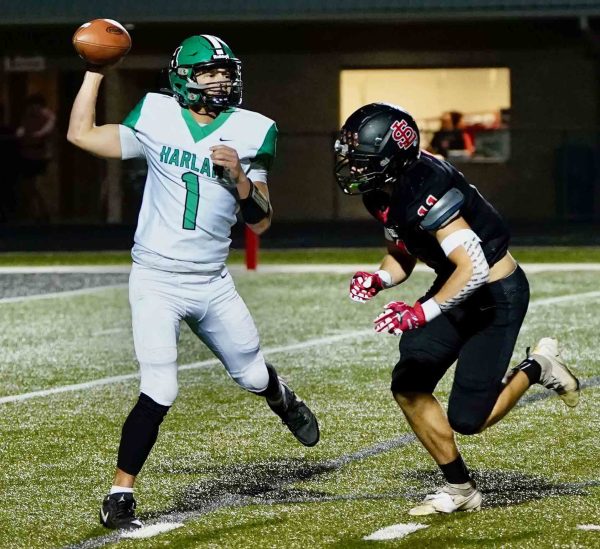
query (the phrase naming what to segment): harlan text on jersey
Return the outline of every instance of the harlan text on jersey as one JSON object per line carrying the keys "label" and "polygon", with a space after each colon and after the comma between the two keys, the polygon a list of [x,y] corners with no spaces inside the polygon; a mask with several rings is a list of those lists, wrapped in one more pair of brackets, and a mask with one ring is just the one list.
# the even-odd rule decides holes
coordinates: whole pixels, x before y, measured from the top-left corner
{"label": "harlan text on jersey", "polygon": [[185,168],[203,175],[216,179],[217,175],[215,171],[215,167],[211,162],[209,158],[205,157],[201,159],[194,153],[176,148],[172,148],[167,146],[163,146],[159,158],[160,162]]}

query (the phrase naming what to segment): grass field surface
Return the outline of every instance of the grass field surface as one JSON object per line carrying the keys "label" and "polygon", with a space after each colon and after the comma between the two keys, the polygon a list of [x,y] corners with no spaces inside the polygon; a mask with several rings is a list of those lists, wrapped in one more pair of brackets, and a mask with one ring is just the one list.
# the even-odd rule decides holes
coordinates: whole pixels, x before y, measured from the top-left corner
{"label": "grass field surface", "polygon": [[[98,505],[110,486],[122,422],[138,396],[125,273],[0,273],[0,407],[0,495],[0,547],[46,548],[51,547],[298,547],[600,547],[600,484],[598,475],[600,416],[600,365],[597,358],[599,288],[597,273],[585,271],[531,273],[532,302],[512,360],[520,361],[527,347],[546,334],[560,337],[566,358],[586,385],[580,406],[570,411],[553,395],[537,387],[500,424],[475,437],[458,436],[459,445],[485,496],[482,512],[411,518],[406,511],[442,480],[425,450],[416,441],[389,392],[390,373],[397,359],[398,338],[372,333],[371,320],[391,298],[413,300],[421,295],[432,280],[428,273],[415,273],[409,282],[362,306],[347,299],[348,275],[327,273],[269,274],[236,274],[236,285],[255,317],[265,354],[321,419],[322,441],[313,449],[302,448],[260,399],[239,389],[206,349],[184,325],[179,348],[180,396],[161,427],[161,435],[135,487],[139,514],[146,523],[168,523],[177,528],[145,539],[127,539],[98,525]],[[382,528],[409,523],[427,526],[401,538],[383,542],[363,539]],[[436,394],[445,403],[453,376],[449,371]],[[346,258],[328,256],[336,262],[354,263],[360,258],[352,250]],[[3,257],[3,264],[24,264],[26,256]],[[60,255],[55,263],[82,263]],[[375,263],[378,257],[367,255],[365,265]],[[44,264],[39,257],[29,263]]]}

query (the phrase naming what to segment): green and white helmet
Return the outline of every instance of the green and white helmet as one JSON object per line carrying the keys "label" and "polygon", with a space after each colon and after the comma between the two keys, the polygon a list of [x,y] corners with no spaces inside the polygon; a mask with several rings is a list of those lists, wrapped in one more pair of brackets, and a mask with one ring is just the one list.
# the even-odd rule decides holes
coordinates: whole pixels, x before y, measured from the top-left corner
{"label": "green and white helmet", "polygon": [[[237,59],[228,45],[217,37],[210,35],[198,35],[187,38],[174,52],[169,66],[169,79],[171,88],[181,106],[186,107],[206,106],[217,110],[242,104],[242,96],[241,60]],[[195,75],[200,71],[214,68],[226,68],[230,73],[230,81],[226,83],[218,83],[202,85],[197,83]]]}

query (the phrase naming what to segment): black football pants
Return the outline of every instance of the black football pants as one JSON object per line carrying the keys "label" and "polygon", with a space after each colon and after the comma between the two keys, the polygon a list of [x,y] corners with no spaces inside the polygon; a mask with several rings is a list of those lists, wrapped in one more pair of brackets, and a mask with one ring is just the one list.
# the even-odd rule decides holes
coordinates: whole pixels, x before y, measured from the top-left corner
{"label": "black football pants", "polygon": [[411,393],[432,393],[440,380],[453,363],[458,361],[448,405],[448,418],[451,426],[457,433],[472,434],[478,432],[491,412],[500,392],[503,388],[502,381],[508,367],[519,331],[526,313],[529,301],[529,285],[524,272],[519,266],[512,274],[505,278],[480,288],[463,303],[436,318],[422,328],[404,333],[399,343],[400,359],[393,371],[391,389],[394,394]]}

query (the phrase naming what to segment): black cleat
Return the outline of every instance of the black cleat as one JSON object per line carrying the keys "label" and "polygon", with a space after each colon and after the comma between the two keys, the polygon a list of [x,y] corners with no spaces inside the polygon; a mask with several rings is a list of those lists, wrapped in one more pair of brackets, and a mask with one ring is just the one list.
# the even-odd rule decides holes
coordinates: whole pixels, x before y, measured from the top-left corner
{"label": "black cleat", "polygon": [[100,511],[100,523],[107,528],[112,529],[122,529],[131,530],[140,528],[143,526],[140,520],[135,516],[136,502],[132,493],[125,493],[121,492],[107,495],[104,499]]}
{"label": "black cleat", "polygon": [[311,447],[315,445],[319,442],[320,435],[318,423],[316,417],[308,407],[284,382],[280,380],[285,393],[284,404],[280,406],[274,406],[267,401],[269,406],[282,420],[299,442],[306,446]]}

